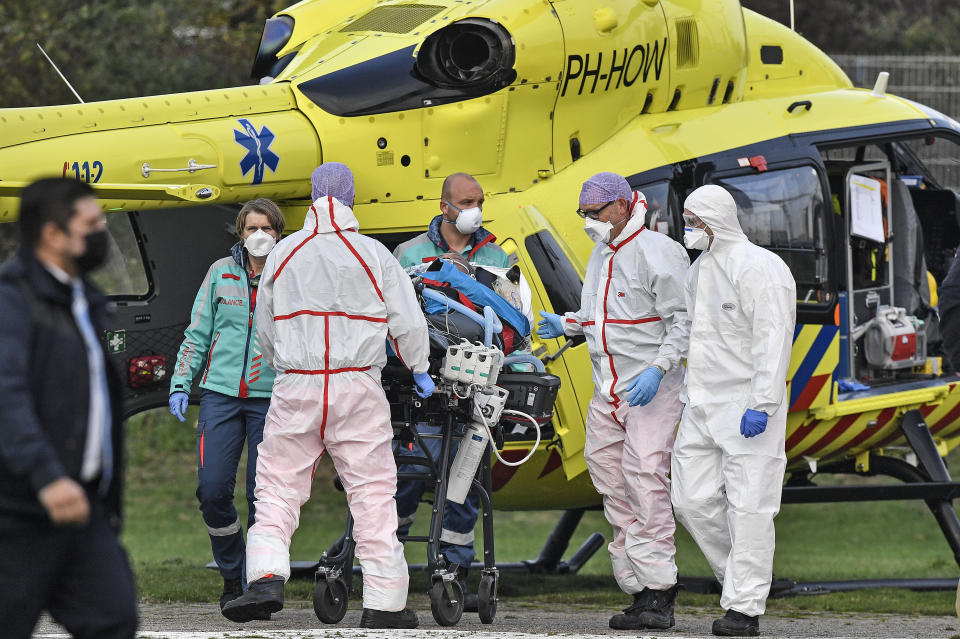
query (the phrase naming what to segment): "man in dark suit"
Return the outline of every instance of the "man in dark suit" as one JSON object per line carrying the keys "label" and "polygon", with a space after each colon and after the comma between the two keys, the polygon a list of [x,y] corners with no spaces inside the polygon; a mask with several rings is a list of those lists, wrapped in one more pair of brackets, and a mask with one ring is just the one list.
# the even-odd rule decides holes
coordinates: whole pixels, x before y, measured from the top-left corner
{"label": "man in dark suit", "polygon": [[77,638],[134,638],[137,625],[136,595],[131,570],[117,537],[120,520],[122,447],[120,382],[99,339],[106,325],[106,299],[85,277],[106,260],[108,243],[105,217],[90,186],[72,179],[50,178],[33,183],[22,192],[20,215],[20,251],[0,268],[0,471],[0,635],[11,638],[29,638],[43,609]]}

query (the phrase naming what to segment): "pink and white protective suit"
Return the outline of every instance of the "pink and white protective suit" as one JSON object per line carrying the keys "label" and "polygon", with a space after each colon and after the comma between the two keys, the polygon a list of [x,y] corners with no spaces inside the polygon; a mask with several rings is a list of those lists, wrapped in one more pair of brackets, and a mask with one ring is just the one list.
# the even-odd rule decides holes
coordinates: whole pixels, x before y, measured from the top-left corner
{"label": "pink and white protective suit", "polygon": [[[795,328],[796,298],[795,282],[787,265],[776,254],[750,243],[740,227],[736,202],[722,186],[708,185],[696,189],[685,201],[685,208],[699,217],[713,232],[713,242],[692,265],[686,281],[686,302],[692,321],[685,393],[687,402],[678,431],[672,464],[672,497],[678,519],[693,536],[722,586],[721,607],[750,616],[763,615],[771,581],[775,542],[774,518],[779,509],[785,464],[785,431],[788,403],[786,379]],[[747,408],[768,414],[765,432],[747,439],[740,432],[741,420]]]}
{"label": "pink and white protective suit", "polygon": [[[675,525],[670,503],[669,486],[670,452],[682,407],[679,396],[683,376],[681,362],[686,353],[689,327],[682,284],[690,262],[684,249],[669,237],[643,227],[646,202],[641,193],[633,192],[629,222],[611,244],[598,243],[590,256],[582,290],[580,309],[563,316],[566,336],[585,335],[591,356],[595,391],[587,413],[585,456],[592,482],[603,498],[605,514],[615,533],[608,547],[617,584],[629,595],[647,589],[664,590],[675,585],[677,577],[674,540]],[[655,396],[646,406],[628,406],[625,390],[638,374],[655,363],[666,371]]]}
{"label": "pink and white protective suit", "polygon": [[290,578],[289,544],[299,521],[300,508],[309,497],[313,472],[323,452],[328,451],[343,483],[355,526],[356,553],[363,571],[363,608],[395,612],[404,609],[408,585],[408,571],[402,548],[396,537],[396,467],[391,449],[392,431],[389,406],[380,383],[380,372],[386,362],[386,340],[415,374],[428,369],[428,337],[426,323],[408,275],[381,243],[355,232],[359,225],[351,209],[330,196],[317,199],[307,214],[303,229],[282,240],[269,255],[261,278],[256,320],[263,355],[277,373],[258,457],[256,484],[256,521],[248,534],[246,575],[250,582],[269,574]]}

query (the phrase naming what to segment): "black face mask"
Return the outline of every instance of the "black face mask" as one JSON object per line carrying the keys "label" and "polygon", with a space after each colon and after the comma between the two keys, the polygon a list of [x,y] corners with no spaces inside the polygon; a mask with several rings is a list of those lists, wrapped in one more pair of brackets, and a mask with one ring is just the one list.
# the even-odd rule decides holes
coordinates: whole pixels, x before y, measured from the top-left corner
{"label": "black face mask", "polygon": [[106,229],[88,233],[85,237],[85,241],[86,247],[84,253],[74,258],[75,263],[80,271],[85,274],[98,268],[105,263],[109,254],[109,236]]}

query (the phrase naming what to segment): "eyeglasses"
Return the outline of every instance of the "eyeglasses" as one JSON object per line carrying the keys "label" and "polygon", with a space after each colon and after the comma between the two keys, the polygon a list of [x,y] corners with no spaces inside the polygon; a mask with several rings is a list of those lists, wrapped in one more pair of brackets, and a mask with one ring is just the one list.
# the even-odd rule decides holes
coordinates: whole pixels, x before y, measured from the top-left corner
{"label": "eyeglasses", "polygon": [[614,200],[609,202],[597,209],[585,211],[585,210],[578,208],[576,212],[581,218],[589,217],[596,220],[604,209],[615,203],[618,200]]}
{"label": "eyeglasses", "polygon": [[691,213],[684,213],[683,218],[685,226],[695,228],[705,228],[706,224],[696,215]]}

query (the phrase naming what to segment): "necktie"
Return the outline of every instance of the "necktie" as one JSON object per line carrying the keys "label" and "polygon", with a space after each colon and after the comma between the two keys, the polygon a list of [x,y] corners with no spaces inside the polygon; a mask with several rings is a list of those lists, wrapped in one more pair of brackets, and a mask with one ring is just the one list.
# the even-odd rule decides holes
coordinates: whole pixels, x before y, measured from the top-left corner
{"label": "necktie", "polygon": [[113,458],[111,431],[112,420],[103,353],[89,314],[89,307],[83,291],[83,283],[77,279],[73,285],[73,292],[71,309],[85,343],[88,359],[90,394],[90,416],[88,428],[99,429],[101,457],[101,474],[100,491],[103,495],[108,488],[112,478]]}

